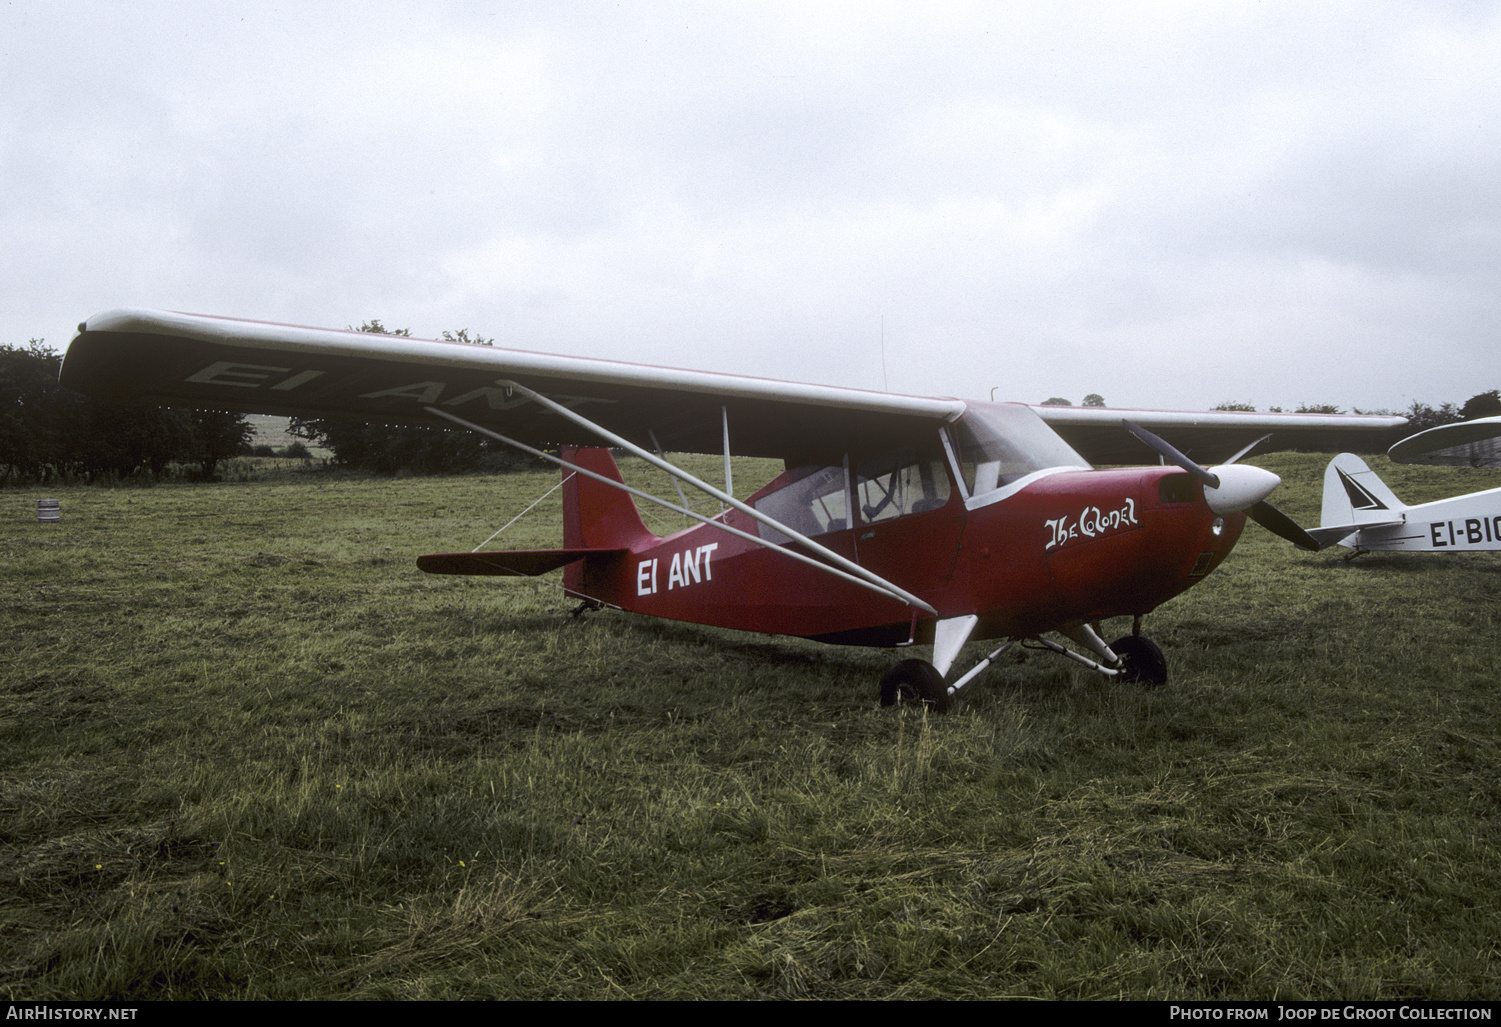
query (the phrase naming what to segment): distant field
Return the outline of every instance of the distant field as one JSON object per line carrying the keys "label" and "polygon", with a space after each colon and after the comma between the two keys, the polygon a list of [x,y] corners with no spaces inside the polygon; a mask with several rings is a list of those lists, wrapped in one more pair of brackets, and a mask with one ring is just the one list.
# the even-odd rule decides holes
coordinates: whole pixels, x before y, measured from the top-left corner
{"label": "distant field", "polygon": [[[1212,578],[1146,619],[1173,677],[1158,691],[1115,686],[1045,653],[1009,654],[950,716],[877,709],[876,680],[899,656],[595,613],[574,621],[554,581],[426,577],[413,566],[418,554],[472,548],[556,481],[555,474],[394,480],[299,472],[270,462],[236,461],[231,484],[0,490],[0,741],[0,990],[9,1000],[192,998],[1071,998],[1358,999],[1501,998],[1501,764],[1500,555],[1303,555],[1255,526]],[[1391,466],[1369,461],[1408,502],[1501,485],[1501,472]],[[1316,523],[1325,456],[1253,457],[1288,483],[1273,500],[1304,524]],[[556,493],[496,543],[521,549],[559,542]],[[36,524],[35,499],[60,498],[62,524]],[[743,494],[765,465],[736,469]]]}
{"label": "distant field", "polygon": [[283,416],[256,414],[244,415],[254,430],[254,434],[250,441],[251,446],[267,445],[279,451],[295,443],[308,447],[309,451],[316,460],[328,460],[332,455],[332,451],[324,447],[314,445],[307,440],[291,435],[288,430],[289,418]]}
{"label": "distant field", "polygon": [[298,440],[287,431],[289,419],[281,416],[258,414],[245,416],[254,429],[255,435],[252,441],[253,445],[269,445],[279,450],[295,441],[303,441],[306,446],[306,440]]}

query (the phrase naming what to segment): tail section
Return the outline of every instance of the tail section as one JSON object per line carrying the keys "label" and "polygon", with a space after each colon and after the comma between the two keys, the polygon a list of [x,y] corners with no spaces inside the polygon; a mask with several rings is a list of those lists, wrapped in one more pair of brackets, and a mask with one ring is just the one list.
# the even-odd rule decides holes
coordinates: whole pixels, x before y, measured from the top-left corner
{"label": "tail section", "polygon": [[1365,528],[1402,522],[1408,508],[1357,455],[1342,453],[1335,457],[1326,468],[1320,526],[1309,533],[1318,543],[1321,549],[1342,542],[1350,546],[1363,537],[1358,534]]}
{"label": "tail section", "polygon": [[[621,489],[564,468],[563,499],[564,544],[566,549],[626,550],[654,541],[655,536],[645,527],[632,497]],[[564,588],[579,597],[608,600],[614,598],[607,566],[594,557],[569,564],[564,571]],[[569,463],[618,483],[623,481],[609,449],[599,448],[561,447],[559,456]]]}
{"label": "tail section", "polygon": [[[608,599],[619,591],[610,574],[611,567],[633,548],[656,541],[655,537],[646,529],[630,496],[621,490],[574,471],[563,470],[564,544],[563,549],[429,554],[418,558],[418,568],[428,573],[466,575],[535,576],[564,567],[564,588],[585,598]],[[623,481],[608,449],[563,447],[561,458],[616,482]]]}
{"label": "tail section", "polygon": [[[654,537],[645,526],[631,496],[622,490],[565,468],[563,490],[564,547],[570,549],[625,549]],[[608,449],[563,447],[559,455],[565,461],[619,483],[624,483]]]}
{"label": "tail section", "polygon": [[1342,452],[1328,464],[1325,475],[1321,523],[1328,526],[1385,523],[1398,520],[1406,507],[1360,457]]}

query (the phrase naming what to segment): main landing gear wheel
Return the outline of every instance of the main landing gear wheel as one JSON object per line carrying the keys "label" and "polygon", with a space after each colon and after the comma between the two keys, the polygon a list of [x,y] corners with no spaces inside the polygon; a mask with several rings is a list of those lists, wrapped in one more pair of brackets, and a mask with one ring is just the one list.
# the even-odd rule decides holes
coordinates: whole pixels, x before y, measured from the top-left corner
{"label": "main landing gear wheel", "polygon": [[1168,676],[1166,660],[1160,648],[1148,638],[1138,635],[1127,635],[1110,644],[1110,648],[1122,661],[1123,667],[1117,679],[1122,682],[1154,687],[1165,684]]}
{"label": "main landing gear wheel", "polygon": [[932,664],[919,659],[908,659],[898,663],[882,677],[880,688],[880,703],[882,707],[924,704],[931,712],[945,712],[950,708],[951,698],[944,684],[943,678]]}

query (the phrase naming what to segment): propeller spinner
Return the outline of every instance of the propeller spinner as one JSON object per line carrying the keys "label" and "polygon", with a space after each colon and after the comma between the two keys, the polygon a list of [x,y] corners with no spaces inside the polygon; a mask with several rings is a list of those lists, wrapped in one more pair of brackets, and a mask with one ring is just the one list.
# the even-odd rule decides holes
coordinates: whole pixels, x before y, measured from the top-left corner
{"label": "propeller spinner", "polygon": [[1169,462],[1198,477],[1203,483],[1206,504],[1218,515],[1243,511],[1264,528],[1305,550],[1318,551],[1318,542],[1290,518],[1265,500],[1282,481],[1276,474],[1257,467],[1237,464],[1237,460],[1267,436],[1242,449],[1224,464],[1206,468],[1191,459],[1159,436],[1127,420],[1122,421],[1126,429]]}

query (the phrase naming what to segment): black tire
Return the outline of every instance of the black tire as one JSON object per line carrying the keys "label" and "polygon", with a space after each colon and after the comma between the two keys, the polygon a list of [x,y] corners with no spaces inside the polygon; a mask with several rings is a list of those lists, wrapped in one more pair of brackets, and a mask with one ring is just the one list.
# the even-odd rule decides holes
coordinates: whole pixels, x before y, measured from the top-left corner
{"label": "black tire", "polygon": [[1138,684],[1148,687],[1156,687],[1166,684],[1168,677],[1167,662],[1160,648],[1147,637],[1129,634],[1111,643],[1110,648],[1122,660],[1124,667],[1116,680],[1125,683]]}
{"label": "black tire", "polygon": [[933,712],[946,712],[951,706],[951,697],[944,684],[943,678],[932,664],[919,659],[908,659],[898,663],[882,677],[880,688],[880,704],[884,707],[922,704]]}

